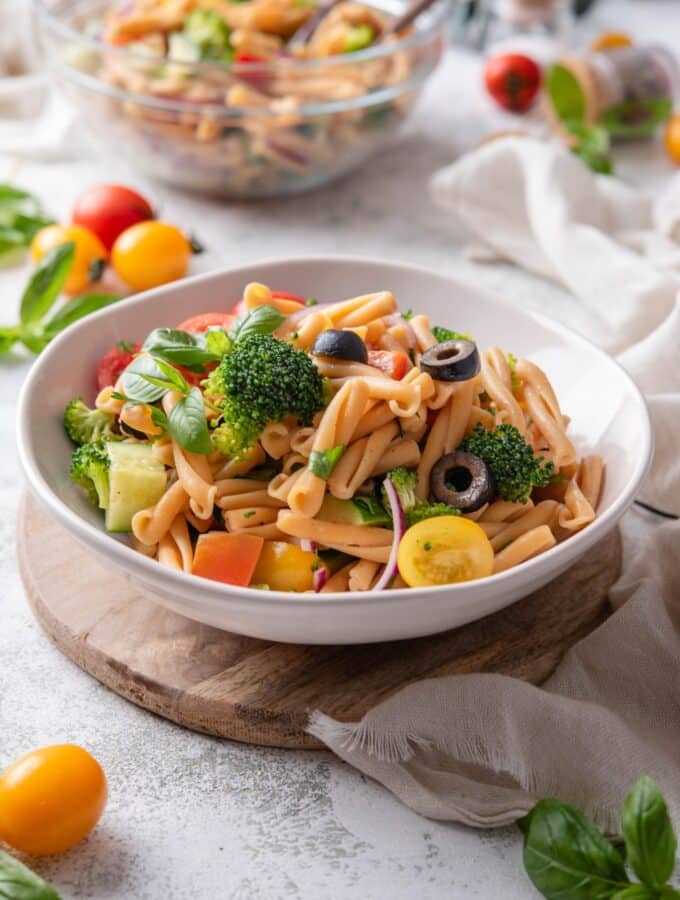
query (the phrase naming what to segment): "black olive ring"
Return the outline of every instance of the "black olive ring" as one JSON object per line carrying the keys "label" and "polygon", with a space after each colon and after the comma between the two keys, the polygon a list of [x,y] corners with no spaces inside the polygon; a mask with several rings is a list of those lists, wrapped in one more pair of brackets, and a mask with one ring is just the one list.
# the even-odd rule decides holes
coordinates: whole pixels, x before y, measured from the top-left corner
{"label": "black olive ring", "polygon": [[496,490],[494,477],[486,463],[479,456],[460,450],[444,455],[432,468],[430,479],[431,492],[437,501],[445,503],[464,512],[472,512],[479,509],[494,498]]}

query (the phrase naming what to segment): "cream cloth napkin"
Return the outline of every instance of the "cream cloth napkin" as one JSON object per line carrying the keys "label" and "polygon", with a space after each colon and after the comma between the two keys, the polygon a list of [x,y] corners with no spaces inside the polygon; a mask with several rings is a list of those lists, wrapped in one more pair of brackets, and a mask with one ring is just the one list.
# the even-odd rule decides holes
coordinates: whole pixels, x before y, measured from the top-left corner
{"label": "cream cloth napkin", "polygon": [[[413,809],[425,815],[485,828],[506,824],[525,814],[540,797],[557,796],[581,807],[606,829],[615,832],[624,796],[640,775],[649,774],[661,785],[675,821],[680,824],[680,544],[680,522],[663,525],[627,568],[610,595],[617,612],[601,627],[569,651],[551,678],[539,688],[506,676],[482,674],[426,680],[407,687],[355,723],[338,723],[318,711],[311,718],[308,730],[348,762],[384,784]],[[656,203],[615,179],[595,177],[575,158],[559,147],[526,139],[505,139],[480,148],[434,176],[431,189],[438,203],[455,213],[485,250],[566,286],[591,324],[588,336],[616,354],[648,397],[657,445],[655,461],[644,495],[649,504],[680,514],[680,314],[677,301],[679,281],[680,183],[676,180]]]}

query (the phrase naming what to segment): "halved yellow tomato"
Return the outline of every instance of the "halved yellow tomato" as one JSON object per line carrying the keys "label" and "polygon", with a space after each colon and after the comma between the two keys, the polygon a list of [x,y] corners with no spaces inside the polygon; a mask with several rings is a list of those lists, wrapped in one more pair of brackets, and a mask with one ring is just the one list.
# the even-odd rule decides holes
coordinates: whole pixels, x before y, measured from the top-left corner
{"label": "halved yellow tomato", "polygon": [[302,592],[312,589],[314,572],[319,567],[319,557],[313,552],[304,550],[297,545],[281,541],[265,541],[256,566],[251,579],[251,584],[266,585],[273,590]]}
{"label": "halved yellow tomato", "polygon": [[491,575],[494,567],[494,551],[483,529],[474,522],[459,516],[439,516],[421,521],[407,530],[399,545],[398,554],[398,568],[403,579],[411,587],[419,587],[448,584],[473,580]]}

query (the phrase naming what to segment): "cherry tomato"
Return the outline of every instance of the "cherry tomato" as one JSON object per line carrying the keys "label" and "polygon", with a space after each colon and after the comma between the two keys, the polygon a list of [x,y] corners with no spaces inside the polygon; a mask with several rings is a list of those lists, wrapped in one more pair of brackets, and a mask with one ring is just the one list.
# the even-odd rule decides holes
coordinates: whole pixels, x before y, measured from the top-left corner
{"label": "cherry tomato", "polygon": [[161,221],[148,221],[136,224],[122,233],[114,243],[111,254],[111,260],[116,273],[136,291],[147,290],[183,277],[187,272],[192,252],[190,241],[179,229],[172,225]]}
{"label": "cherry tomato", "polygon": [[664,138],[664,144],[668,156],[676,165],[680,165],[680,113],[676,113],[668,119],[665,127]]}
{"label": "cherry tomato", "polygon": [[104,809],[107,797],[106,778],[100,765],[87,751],[77,745],[55,745],[29,752],[11,765],[0,776],[0,837],[13,847],[30,855],[39,856],[65,852],[86,837],[96,824]]}
{"label": "cherry tomato", "polygon": [[106,248],[95,234],[80,225],[62,225],[55,224],[46,227],[37,232],[31,244],[31,256],[37,264],[51,249],[71,241],[75,243],[75,257],[64,287],[66,293],[73,294],[83,290],[89,283],[99,281],[103,273],[107,255]]}
{"label": "cherry tomato", "polygon": [[141,344],[121,341],[107,351],[99,361],[96,372],[96,380],[98,390],[114,385],[120,375],[133,359],[135,354],[141,350]]}
{"label": "cherry tomato", "polygon": [[504,54],[492,58],[486,63],[484,74],[484,80],[487,90],[500,106],[514,112],[523,112],[531,106],[539,90],[541,79],[540,69],[534,60],[522,54]]}
{"label": "cherry tomato", "polygon": [[72,219],[74,223],[86,227],[98,237],[109,251],[120,234],[136,223],[154,218],[152,207],[142,195],[122,185],[108,184],[91,186],[79,198],[74,209]]}
{"label": "cherry tomato", "polygon": [[205,332],[208,328],[216,326],[229,330],[235,319],[234,314],[219,312],[206,312],[188,318],[175,327],[179,330],[190,332]]}
{"label": "cherry tomato", "polygon": [[421,521],[407,530],[398,547],[398,568],[403,579],[411,587],[418,587],[456,583],[482,578],[492,574],[494,566],[494,552],[490,542],[482,528],[477,523],[459,516],[440,516]]}
{"label": "cherry tomato", "polygon": [[304,550],[299,546],[282,541],[265,541],[251,578],[251,584],[266,584],[273,590],[305,592],[312,589],[314,572],[319,565],[319,559],[314,552]]}
{"label": "cherry tomato", "polygon": [[632,40],[629,35],[623,32],[609,31],[601,34],[591,43],[590,48],[592,52],[604,52],[615,49],[632,46]]}
{"label": "cherry tomato", "polygon": [[400,351],[368,350],[368,365],[380,370],[395,380],[401,380],[404,376],[411,366],[410,361],[407,355]]}

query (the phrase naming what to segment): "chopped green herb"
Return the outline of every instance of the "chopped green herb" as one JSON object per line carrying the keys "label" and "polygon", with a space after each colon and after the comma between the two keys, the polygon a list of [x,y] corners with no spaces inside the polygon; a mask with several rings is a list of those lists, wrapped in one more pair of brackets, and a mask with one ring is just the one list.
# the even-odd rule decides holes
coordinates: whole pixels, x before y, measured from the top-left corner
{"label": "chopped green herb", "polygon": [[307,307],[311,307],[317,305],[318,305],[318,300],[314,298],[310,298],[306,300],[306,305]]}
{"label": "chopped green herb", "polygon": [[256,511],[254,510],[247,510],[249,511],[243,513],[243,519],[247,519],[251,518],[256,515]]}
{"label": "chopped green herb", "polygon": [[470,333],[463,333],[445,328],[440,326],[434,326],[432,332],[437,341],[440,343],[453,340],[472,340]]}
{"label": "chopped green herb", "polygon": [[335,466],[342,456],[346,448],[343,443],[325,451],[321,451],[313,450],[310,455],[307,468],[314,474],[325,481],[329,478]]}

